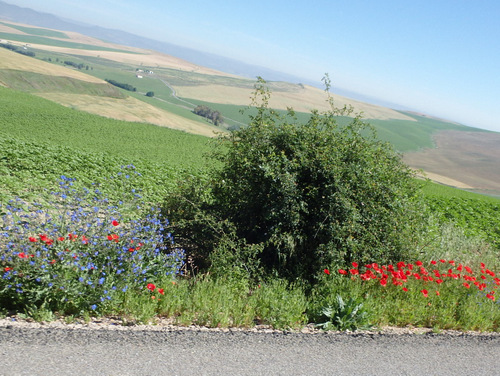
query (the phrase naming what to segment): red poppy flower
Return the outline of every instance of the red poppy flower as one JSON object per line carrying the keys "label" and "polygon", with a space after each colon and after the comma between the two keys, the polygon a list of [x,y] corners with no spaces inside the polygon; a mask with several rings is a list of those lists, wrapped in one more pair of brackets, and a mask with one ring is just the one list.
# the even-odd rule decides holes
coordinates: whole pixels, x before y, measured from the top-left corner
{"label": "red poppy flower", "polygon": [[424,264],[420,261],[416,261],[415,264],[417,266],[421,266]]}
{"label": "red poppy flower", "polygon": [[381,279],[380,281],[380,285],[385,286],[387,285],[387,279]]}
{"label": "red poppy flower", "polygon": [[151,291],[153,291],[157,288],[156,287],[154,284],[150,283],[147,285],[147,289]]}
{"label": "red poppy flower", "polygon": [[162,295],[164,295],[164,289],[158,289],[158,293]]}
{"label": "red poppy flower", "polygon": [[330,275],[330,271],[328,269],[324,269],[324,273],[328,275]]}
{"label": "red poppy flower", "polygon": [[347,275],[348,273],[347,271],[343,269],[340,269],[338,270],[339,274],[343,275]]}
{"label": "red poppy flower", "polygon": [[29,241],[32,242],[37,242],[37,239],[34,237],[29,237]]}
{"label": "red poppy flower", "polygon": [[436,291],[436,295],[439,296],[440,296],[440,292],[438,291]]}
{"label": "red poppy flower", "polygon": [[114,220],[112,222],[113,227],[114,226],[118,226],[119,225],[118,221]]}
{"label": "red poppy flower", "polygon": [[355,268],[358,268],[358,263],[354,262],[352,262],[352,266]]}
{"label": "red poppy flower", "polygon": [[4,270],[6,272],[13,270],[13,268],[7,267],[5,267]]}
{"label": "red poppy flower", "polygon": [[40,235],[40,240],[44,242],[48,245],[52,245],[53,243],[53,239],[51,239],[45,235]]}
{"label": "red poppy flower", "polygon": [[423,295],[424,297],[428,297],[428,291],[425,289],[424,289],[420,291]]}
{"label": "red poppy flower", "polygon": [[18,254],[18,257],[21,258],[28,258],[29,256],[23,252],[22,252]]}
{"label": "red poppy flower", "polygon": [[495,297],[491,294],[487,294],[486,297],[491,300],[494,301],[495,301]]}
{"label": "red poppy flower", "polygon": [[469,288],[470,288],[470,285],[466,282],[464,282],[463,285],[464,287]]}
{"label": "red poppy flower", "polygon": [[432,265],[436,265],[437,263],[437,261],[433,260],[431,262]]}
{"label": "red poppy flower", "polygon": [[404,287],[401,289],[405,292],[409,291],[408,290],[408,288]]}
{"label": "red poppy flower", "polygon": [[349,272],[353,275],[357,275],[359,274],[359,270],[355,269],[350,269]]}

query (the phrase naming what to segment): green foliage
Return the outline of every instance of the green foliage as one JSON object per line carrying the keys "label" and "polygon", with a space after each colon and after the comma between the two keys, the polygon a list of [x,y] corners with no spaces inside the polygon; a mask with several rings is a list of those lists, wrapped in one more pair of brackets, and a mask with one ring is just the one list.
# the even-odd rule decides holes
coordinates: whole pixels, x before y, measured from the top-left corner
{"label": "green foliage", "polygon": [[73,147],[54,146],[48,143],[23,140],[4,136],[0,132],[0,202],[6,202],[16,196],[29,201],[41,199],[44,188],[48,188],[62,175],[72,176],[76,179],[75,186],[91,188],[93,183],[106,183],[102,191],[115,202],[121,200],[124,194],[124,189],[132,188],[123,186],[119,180],[109,180],[110,171],[120,170],[120,166],[134,164],[141,173],[141,179],[135,179],[133,188],[142,190],[144,199],[150,202],[157,201],[175,187],[175,182],[183,173],[181,169],[143,160],[119,158],[105,153],[86,152]]}
{"label": "green foliage", "polygon": [[464,230],[466,235],[480,237],[496,248],[500,248],[500,201],[491,201],[478,198],[444,197],[433,197],[427,196],[426,201],[429,208],[437,217],[440,222],[445,223],[450,222]]}
{"label": "green foliage", "polygon": [[146,94],[147,97],[154,97],[155,93],[152,91],[148,91]]}
{"label": "green foliage", "polygon": [[68,65],[81,70],[84,66],[84,64],[82,63],[76,63],[72,61],[67,60],[63,62],[65,63],[63,64]]}
{"label": "green foliage", "polygon": [[200,199],[191,188],[186,190],[186,204],[177,204],[177,211],[169,215],[174,220],[182,220],[182,226],[173,228],[181,238],[186,237],[189,243],[202,246],[192,251],[206,257],[214,252],[219,237],[206,222],[204,228],[199,218],[208,215],[220,223],[227,221],[234,225],[236,236],[247,244],[260,244],[263,248],[258,259],[266,270],[293,279],[298,277],[310,280],[326,265],[347,263],[355,259],[365,262],[397,260],[409,254],[413,246],[414,234],[418,230],[417,209],[415,200],[416,188],[410,172],[388,145],[379,141],[373,132],[366,134],[370,127],[357,117],[347,125],[339,125],[334,117],[343,113],[334,109],[324,115],[314,111],[307,124],[295,123],[292,110],[287,118],[283,118],[267,108],[269,94],[262,81],[256,86],[256,95],[262,96],[262,104],[248,127],[221,138],[221,152],[215,156],[224,165],[221,169],[213,171],[208,191],[202,191],[207,199]]}
{"label": "green foliage", "polygon": [[[106,79],[104,80],[114,86],[121,88],[125,90],[134,92],[138,90],[133,86],[129,84],[125,83],[122,83],[112,79]],[[65,63],[67,63],[66,61]]]}
{"label": "green foliage", "polygon": [[202,105],[198,105],[193,111],[194,113],[198,115],[206,118],[210,120],[213,124],[217,126],[223,124],[224,120],[220,112],[219,111],[215,111],[206,106]]}
{"label": "green foliage", "polygon": [[371,326],[369,320],[369,314],[364,308],[363,303],[351,298],[345,302],[341,295],[337,295],[336,298],[335,304],[330,306],[325,307],[321,310],[321,314],[316,318],[316,322],[320,322],[316,326],[321,328],[324,330],[339,330],[344,331],[348,330],[353,331],[360,329],[369,329]]}
{"label": "green foliage", "polygon": [[1,43],[0,46],[0,47],[5,48],[18,53],[31,57],[35,57],[37,55],[32,51],[28,51],[20,47],[15,46],[10,44]]}
{"label": "green foliage", "polygon": [[237,277],[229,274],[224,277],[216,277],[209,275],[187,280],[180,280],[175,283],[164,286],[165,297],[158,303],[157,312],[159,316],[172,316],[177,324],[186,325],[205,325],[211,327],[251,327],[257,324],[262,325],[270,325],[275,328],[288,329],[302,327],[307,320],[305,313],[307,300],[302,289],[285,281],[276,279],[267,283],[253,284],[245,277]]}
{"label": "green foliage", "polygon": [[[16,312],[25,312],[33,316],[47,310],[54,312],[76,314],[88,311],[104,312],[117,310],[126,294],[138,294],[154,285],[149,283],[170,281],[176,276],[183,264],[183,251],[176,248],[170,235],[165,233],[163,228],[165,221],[155,208],[138,210],[143,204],[135,190],[122,197],[123,202],[112,206],[108,197],[103,196],[97,184],[93,189],[75,189],[74,180],[62,175],[57,187],[49,193],[47,203],[38,202],[31,205],[20,199],[12,200],[5,208],[5,215],[0,216],[0,275],[0,306]],[[125,186],[133,176],[140,176],[133,166],[127,166],[109,180],[121,180]],[[135,219],[127,219],[131,207],[135,209]],[[169,247],[159,246],[170,243]]]}

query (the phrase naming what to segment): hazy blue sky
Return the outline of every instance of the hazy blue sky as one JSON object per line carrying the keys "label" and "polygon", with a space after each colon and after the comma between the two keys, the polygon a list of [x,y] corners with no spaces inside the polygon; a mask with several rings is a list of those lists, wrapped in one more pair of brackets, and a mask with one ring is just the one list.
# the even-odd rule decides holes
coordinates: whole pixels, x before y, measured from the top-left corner
{"label": "hazy blue sky", "polygon": [[500,131],[500,0],[490,0],[256,0],[252,1],[146,0],[4,0],[9,3],[104,27],[114,28],[153,38],[226,56],[319,81],[325,72],[329,72],[333,85],[476,127]]}

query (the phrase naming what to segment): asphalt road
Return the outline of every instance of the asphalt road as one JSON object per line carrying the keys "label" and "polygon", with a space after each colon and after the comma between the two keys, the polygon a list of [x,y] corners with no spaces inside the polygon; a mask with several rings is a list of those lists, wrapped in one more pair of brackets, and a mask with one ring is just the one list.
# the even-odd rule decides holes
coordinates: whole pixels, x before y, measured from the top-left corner
{"label": "asphalt road", "polygon": [[330,333],[310,334],[298,333],[222,332],[187,330],[95,330],[52,328],[28,328],[7,326],[0,328],[0,375],[230,375],[455,375],[500,375],[500,336],[471,335],[467,334],[356,334]]}

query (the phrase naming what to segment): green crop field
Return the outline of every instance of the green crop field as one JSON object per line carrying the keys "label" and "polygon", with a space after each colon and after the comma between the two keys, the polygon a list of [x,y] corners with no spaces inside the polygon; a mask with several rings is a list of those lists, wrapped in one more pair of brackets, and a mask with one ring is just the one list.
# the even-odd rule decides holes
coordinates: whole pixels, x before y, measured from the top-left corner
{"label": "green crop field", "polygon": [[4,82],[8,82],[10,88],[26,92],[43,92],[48,93],[52,92],[74,94],[84,94],[96,96],[103,96],[115,98],[125,98],[125,95],[121,93],[118,89],[104,83],[101,84],[84,81],[69,77],[47,75],[31,72],[15,70],[0,70],[0,80]]}
{"label": "green crop field", "polygon": [[0,39],[4,39],[10,41],[15,41],[23,43],[32,44],[39,44],[43,45],[77,49],[82,49],[94,51],[109,51],[127,53],[135,53],[130,51],[98,46],[55,39],[48,38],[43,36],[33,35],[23,35],[10,33],[6,33],[0,32]]}
{"label": "green crop field", "polygon": [[35,28],[16,25],[3,22],[0,22],[0,24],[4,25],[23,32],[27,34],[55,38],[69,39],[67,35],[63,32],[52,30],[40,28]]}
{"label": "green crop field", "polygon": [[414,151],[423,148],[430,147],[434,147],[432,140],[432,134],[442,130],[477,131],[483,131],[479,129],[442,121],[412,114],[405,112],[401,112],[406,115],[414,118],[417,122],[401,120],[379,120],[373,119],[368,121],[375,126],[378,132],[380,138],[393,144],[399,152],[403,152]]}
{"label": "green crop field", "polygon": [[[214,84],[245,88],[251,88],[254,83],[252,80],[202,74],[158,67],[149,67],[156,73],[151,76],[144,73],[142,79],[136,77],[137,66],[112,61],[97,57],[92,57],[42,52],[37,52],[37,57],[47,60],[49,56],[53,62],[57,59],[61,62],[65,60],[71,60],[78,64],[90,65],[92,69],[84,72],[93,76],[103,79],[110,79],[129,84],[137,88],[138,93],[126,93],[159,108],[187,118],[191,120],[200,120],[197,116],[192,113],[194,106],[190,106],[187,102],[197,105],[205,105],[220,112],[226,120],[223,128],[230,129],[236,129],[248,123],[249,115],[255,114],[255,110],[244,105],[236,105],[222,104],[188,98],[182,98],[185,102],[172,96],[172,91],[161,79],[173,86],[178,85],[207,85]],[[404,112],[404,114],[415,119],[417,121],[368,119],[367,121],[374,126],[380,139],[389,142],[400,152],[416,151],[424,148],[433,147],[432,135],[437,131],[444,130],[481,131],[477,129]],[[310,113],[296,112],[298,122],[305,122],[310,118]],[[143,93],[153,91],[155,95],[153,99],[144,97]],[[271,90],[286,90],[279,87],[271,85]],[[280,114],[285,115],[287,111],[277,110]],[[339,118],[339,122],[348,121]]]}
{"label": "green crop field", "polygon": [[0,106],[2,113],[0,120],[1,132],[12,137],[27,137],[36,140],[78,148],[90,152],[100,152],[104,151],[124,158],[142,158],[162,163],[166,163],[172,166],[193,167],[202,165],[204,152],[207,151],[207,138],[183,132],[151,125],[126,122],[109,119],[70,109],[41,98],[21,92],[0,87]]}

